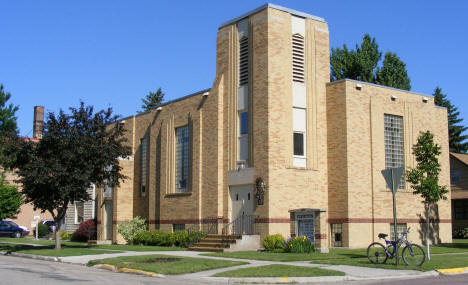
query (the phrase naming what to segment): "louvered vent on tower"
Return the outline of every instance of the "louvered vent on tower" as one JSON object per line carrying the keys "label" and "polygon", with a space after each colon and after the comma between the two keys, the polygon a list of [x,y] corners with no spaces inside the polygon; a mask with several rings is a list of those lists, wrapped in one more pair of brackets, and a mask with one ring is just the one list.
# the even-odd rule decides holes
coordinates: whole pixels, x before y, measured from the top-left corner
{"label": "louvered vent on tower", "polygon": [[248,83],[248,56],[249,58],[248,51],[248,39],[247,37],[243,37],[239,42],[239,85],[243,85]]}
{"label": "louvered vent on tower", "polygon": [[296,82],[304,83],[304,65],[305,60],[304,55],[304,37],[299,34],[294,34],[292,37],[292,57],[293,63],[292,61],[293,73],[293,81]]}

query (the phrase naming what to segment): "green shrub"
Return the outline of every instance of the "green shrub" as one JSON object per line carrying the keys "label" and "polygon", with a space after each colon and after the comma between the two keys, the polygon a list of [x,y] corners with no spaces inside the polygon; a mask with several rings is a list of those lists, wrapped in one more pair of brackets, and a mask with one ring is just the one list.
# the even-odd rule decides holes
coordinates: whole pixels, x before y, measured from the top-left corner
{"label": "green shrub", "polygon": [[182,230],[180,231],[175,231],[173,234],[174,240],[174,244],[175,246],[184,247],[188,247],[188,234],[186,231],[182,231]]}
{"label": "green shrub", "polygon": [[466,228],[461,228],[454,230],[453,231],[453,238],[464,239],[464,238],[468,238],[468,227]]}
{"label": "green shrub", "polygon": [[[60,240],[70,240],[71,236],[68,232],[60,230],[59,229]],[[55,235],[53,235],[52,239],[55,239]]]}
{"label": "green shrub", "polygon": [[[49,227],[47,225],[40,223],[39,222],[36,228],[37,231],[38,229],[38,237],[41,238],[47,236],[49,233]],[[34,234],[35,236],[35,231]]]}
{"label": "green shrub", "polygon": [[290,253],[308,253],[316,251],[314,246],[307,237],[303,236],[298,236],[296,237],[290,238],[286,243],[284,251]]}
{"label": "green shrub", "polygon": [[143,218],[136,216],[133,220],[125,222],[119,223],[118,232],[124,238],[128,245],[129,244],[133,244],[135,238],[138,233],[146,230],[147,228],[146,222]]}
{"label": "green shrub", "polygon": [[274,235],[270,235],[266,237],[265,238],[263,241],[263,246],[266,251],[273,251],[276,249],[282,249],[284,248],[285,240],[281,234],[276,234]]}
{"label": "green shrub", "polygon": [[187,241],[187,247],[192,246],[192,245],[197,243],[206,236],[206,234],[202,232],[192,231],[191,230],[188,234]]}
{"label": "green shrub", "polygon": [[188,247],[201,240],[206,235],[198,232],[192,232],[188,233],[185,231],[177,231],[173,233],[164,232],[160,230],[144,230],[146,231],[141,231],[136,234],[132,242],[137,245],[142,245],[165,246],[173,246]]}

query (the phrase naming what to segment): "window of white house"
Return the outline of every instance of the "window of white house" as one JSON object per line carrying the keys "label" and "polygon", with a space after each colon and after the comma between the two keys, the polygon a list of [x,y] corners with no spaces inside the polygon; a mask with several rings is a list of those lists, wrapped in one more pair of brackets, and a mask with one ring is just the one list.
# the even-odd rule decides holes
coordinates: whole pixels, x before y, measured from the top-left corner
{"label": "window of white house", "polygon": [[[388,114],[384,114],[384,129],[385,151],[385,165],[386,169],[391,168],[404,167],[404,159],[403,120],[401,116],[392,115]],[[404,177],[402,177],[399,189],[404,189]]]}
{"label": "window of white house", "polygon": [[147,180],[147,170],[148,158],[147,154],[148,144],[147,138],[143,138],[142,140],[141,138],[140,155],[141,153],[140,160],[140,172],[141,170],[140,177],[140,192],[141,196],[146,194]]}
{"label": "window of white house", "polygon": [[75,202],[75,224],[78,224],[84,221],[84,203],[82,202]]}
{"label": "window of white house", "polygon": [[[406,223],[398,224],[397,222],[397,229],[398,237],[400,236],[403,231],[407,229],[407,225]],[[394,229],[394,224],[390,224],[390,238],[391,240],[395,240]]]}
{"label": "window of white house", "polygon": [[175,155],[176,163],[176,172],[176,192],[188,192],[189,167],[189,146],[190,134],[188,125],[181,127],[175,129],[176,141],[176,157]]}

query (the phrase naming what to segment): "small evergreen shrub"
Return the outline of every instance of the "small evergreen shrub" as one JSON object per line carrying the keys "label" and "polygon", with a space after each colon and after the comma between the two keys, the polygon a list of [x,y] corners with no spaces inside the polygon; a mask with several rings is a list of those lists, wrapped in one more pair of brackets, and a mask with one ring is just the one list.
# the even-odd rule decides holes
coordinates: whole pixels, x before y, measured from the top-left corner
{"label": "small evergreen shrub", "polygon": [[191,246],[197,243],[206,236],[206,234],[202,232],[192,231],[191,230],[188,234],[187,241],[187,247]]}
{"label": "small evergreen shrub", "polygon": [[270,235],[266,237],[265,238],[263,241],[263,247],[264,247],[266,251],[272,251],[285,248],[284,247],[285,240],[284,237],[280,234],[276,234],[274,235]]}
{"label": "small evergreen shrub", "polygon": [[138,233],[146,230],[147,229],[146,220],[138,216],[136,217],[130,221],[119,223],[118,232],[125,240],[128,244],[133,244],[135,238]]}
{"label": "small evergreen shrub", "polygon": [[184,247],[188,247],[188,233],[185,231],[175,231],[173,234],[174,240],[174,244],[175,246]]}
{"label": "small evergreen shrub", "polygon": [[315,251],[315,247],[307,237],[303,236],[298,236],[296,237],[290,238],[286,243],[284,251],[290,253],[308,253],[313,252]]}
{"label": "small evergreen shrub", "polygon": [[[49,227],[47,225],[40,223],[39,222],[36,228],[36,229],[38,232],[38,237],[41,238],[47,236],[49,233]],[[35,236],[35,231],[34,234]]]}
{"label": "small evergreen shrub", "polygon": [[[69,240],[71,239],[71,235],[68,232],[60,230],[59,232],[60,238],[60,240]],[[53,234],[52,239],[55,239],[55,235],[54,236]]]}

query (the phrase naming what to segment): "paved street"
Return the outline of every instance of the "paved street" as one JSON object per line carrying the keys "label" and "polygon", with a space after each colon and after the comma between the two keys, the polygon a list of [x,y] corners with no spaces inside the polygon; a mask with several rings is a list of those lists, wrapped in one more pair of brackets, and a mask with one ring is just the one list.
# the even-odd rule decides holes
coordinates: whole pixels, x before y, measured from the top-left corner
{"label": "paved street", "polygon": [[129,274],[115,273],[108,271],[86,267],[81,265],[44,261],[0,255],[0,285],[26,284],[45,285],[82,284],[122,285],[135,284],[182,284],[208,284],[205,282],[199,282],[195,280],[186,281],[172,278],[154,278]]}

